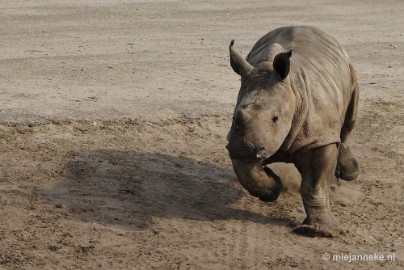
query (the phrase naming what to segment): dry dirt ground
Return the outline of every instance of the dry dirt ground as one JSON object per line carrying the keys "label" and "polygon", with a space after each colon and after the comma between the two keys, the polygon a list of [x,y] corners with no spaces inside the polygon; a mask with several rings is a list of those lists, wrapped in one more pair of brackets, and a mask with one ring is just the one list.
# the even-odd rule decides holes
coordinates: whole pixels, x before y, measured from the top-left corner
{"label": "dry dirt ground", "polygon": [[[0,3],[0,269],[404,269],[404,163],[404,15],[404,4],[401,0],[337,1],[265,1],[115,1],[111,0],[89,1],[5,1]],[[350,145],[361,166],[360,178],[332,189],[333,211],[348,231],[338,238],[312,238],[296,235],[291,230],[306,217],[298,192],[300,178],[293,166],[275,163],[274,168],[285,181],[286,190],[275,203],[263,203],[247,194],[238,183],[224,147],[239,84],[228,63],[228,42],[235,37],[237,49],[246,54],[256,40],[268,31],[280,26],[301,24],[318,26],[339,40],[353,59],[361,89],[360,114]],[[395,255],[395,261],[332,261],[332,254],[355,255]]]}

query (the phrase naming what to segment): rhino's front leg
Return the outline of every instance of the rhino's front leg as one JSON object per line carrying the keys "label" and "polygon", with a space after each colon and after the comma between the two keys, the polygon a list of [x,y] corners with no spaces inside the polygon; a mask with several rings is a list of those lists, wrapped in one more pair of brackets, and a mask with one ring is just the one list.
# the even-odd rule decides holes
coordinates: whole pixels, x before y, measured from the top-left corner
{"label": "rhino's front leg", "polygon": [[250,161],[251,162],[236,159],[232,159],[233,167],[240,182],[243,187],[252,195],[260,198],[260,200],[267,202],[271,202],[275,201],[278,197],[281,191],[283,186],[281,180],[270,168],[264,167],[262,162]]}
{"label": "rhino's front leg", "polygon": [[329,194],[329,187],[335,175],[338,154],[338,150],[335,144],[325,146],[308,151],[310,152],[299,153],[295,161],[296,166],[302,175],[301,194],[304,206],[307,216],[302,225],[296,228],[295,232],[311,236],[335,236],[342,232],[339,222],[332,213],[330,209]]}

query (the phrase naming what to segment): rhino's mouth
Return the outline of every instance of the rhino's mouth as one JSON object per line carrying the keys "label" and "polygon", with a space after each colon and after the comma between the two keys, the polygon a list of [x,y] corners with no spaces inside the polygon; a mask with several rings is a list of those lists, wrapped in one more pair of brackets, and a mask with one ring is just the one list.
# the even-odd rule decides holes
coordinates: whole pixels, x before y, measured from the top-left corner
{"label": "rhino's mouth", "polygon": [[229,143],[226,147],[229,153],[230,158],[233,159],[237,159],[254,161],[261,161],[266,159],[270,157],[265,147],[257,147],[256,149],[252,150],[245,150],[233,151]]}

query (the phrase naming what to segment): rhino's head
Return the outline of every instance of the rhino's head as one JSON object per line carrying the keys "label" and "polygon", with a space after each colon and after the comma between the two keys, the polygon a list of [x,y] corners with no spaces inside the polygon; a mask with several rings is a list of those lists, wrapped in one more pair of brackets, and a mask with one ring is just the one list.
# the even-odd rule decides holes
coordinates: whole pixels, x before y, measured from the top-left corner
{"label": "rhino's head", "polygon": [[295,97],[287,79],[290,67],[291,51],[277,54],[272,62],[264,62],[255,67],[251,66],[238,52],[233,49],[233,40],[230,46],[230,62],[233,70],[241,76],[241,85],[230,131],[227,138],[228,142],[227,148],[233,164],[234,169],[242,185],[253,195],[265,200],[273,201],[277,198],[281,189],[281,182],[275,180],[263,170],[264,161],[276,153],[281,146],[290,131],[296,106]]}

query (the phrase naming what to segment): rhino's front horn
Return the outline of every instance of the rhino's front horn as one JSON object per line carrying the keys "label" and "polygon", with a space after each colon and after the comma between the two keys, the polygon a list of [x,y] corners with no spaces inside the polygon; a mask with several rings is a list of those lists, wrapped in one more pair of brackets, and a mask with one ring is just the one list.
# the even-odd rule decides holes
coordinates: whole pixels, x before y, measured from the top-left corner
{"label": "rhino's front horn", "polygon": [[245,77],[253,68],[253,66],[248,63],[240,53],[233,48],[234,42],[234,40],[232,40],[229,46],[230,56],[230,64],[234,71],[242,77]]}
{"label": "rhino's front horn", "polygon": [[263,167],[263,162],[246,162],[243,160],[236,159],[232,159],[233,168],[242,186],[252,195],[259,198],[261,201],[271,202],[275,201],[278,197],[283,187],[281,180],[269,167]]}

